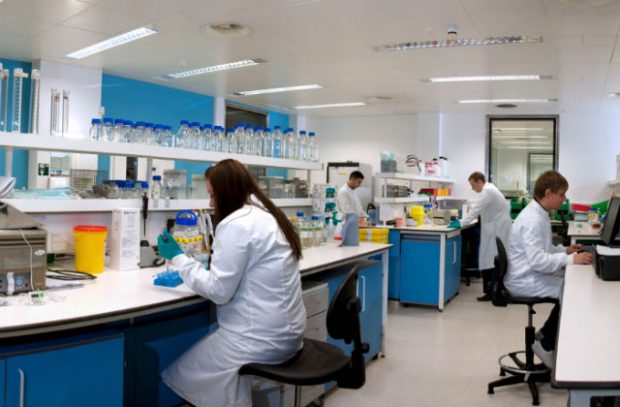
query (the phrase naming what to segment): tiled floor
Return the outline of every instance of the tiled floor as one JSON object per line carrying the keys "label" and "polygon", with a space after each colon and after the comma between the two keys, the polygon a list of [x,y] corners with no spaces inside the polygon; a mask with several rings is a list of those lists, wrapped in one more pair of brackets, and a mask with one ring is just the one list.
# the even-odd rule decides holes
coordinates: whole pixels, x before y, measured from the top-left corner
{"label": "tiled floor", "polygon": [[[476,301],[476,296],[481,294],[481,284],[476,280],[469,288],[462,284],[460,293],[448,304],[443,313],[433,309],[414,307],[406,308],[395,303],[390,303],[385,346],[386,357],[370,363],[367,369],[367,380],[365,386],[358,390],[337,389],[325,399],[325,407],[365,406],[400,407],[455,406],[476,407],[492,406],[499,407],[525,407],[531,405],[531,398],[527,385],[521,384],[496,389],[495,395],[487,395],[487,382],[499,378],[497,360],[500,355],[513,350],[523,349],[524,326],[527,322],[527,307],[518,305],[510,305],[506,308],[493,307],[489,302],[481,303]],[[552,389],[549,384],[539,384],[541,406],[558,407],[567,405],[567,391]],[[540,328],[550,311],[550,307],[538,306],[534,324]]]}

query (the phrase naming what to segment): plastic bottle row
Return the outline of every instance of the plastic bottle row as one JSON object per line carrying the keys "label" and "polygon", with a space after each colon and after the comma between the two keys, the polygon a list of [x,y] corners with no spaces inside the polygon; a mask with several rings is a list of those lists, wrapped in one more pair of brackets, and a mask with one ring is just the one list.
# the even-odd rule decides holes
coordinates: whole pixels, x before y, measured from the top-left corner
{"label": "plastic bottle row", "polygon": [[335,232],[335,228],[331,218],[324,219],[320,216],[311,216],[310,218],[304,217],[304,212],[297,212],[297,215],[292,217],[291,219],[297,230],[302,244],[302,248],[325,245],[329,241],[334,238]]}
{"label": "plastic bottle row", "polygon": [[319,149],[315,139],[315,133],[303,131],[297,133],[290,127],[283,132],[281,127],[267,128],[240,125],[225,132],[223,127],[206,124],[202,125],[197,122],[181,121],[177,134],[173,133],[171,126],[144,122],[135,122],[119,119],[106,118],[102,119],[94,118],[91,122],[89,137],[92,140],[121,143],[132,143],[201,150],[217,152],[222,152],[317,162],[319,161]]}

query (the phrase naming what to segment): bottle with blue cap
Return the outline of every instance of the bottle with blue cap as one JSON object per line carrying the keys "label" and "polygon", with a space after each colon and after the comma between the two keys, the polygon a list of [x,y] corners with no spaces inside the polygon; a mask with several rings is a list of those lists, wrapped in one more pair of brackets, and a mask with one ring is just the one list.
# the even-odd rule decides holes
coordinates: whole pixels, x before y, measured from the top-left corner
{"label": "bottle with blue cap", "polygon": [[271,128],[265,128],[263,131],[264,135],[263,140],[263,152],[262,156],[269,157],[273,157],[273,134]]}
{"label": "bottle with blue cap", "polygon": [[284,135],[284,141],[282,149],[283,149],[283,157],[289,159],[297,159],[297,141],[296,137],[292,128],[286,128]]}
{"label": "bottle with blue cap", "polygon": [[177,132],[176,139],[176,147],[183,148],[185,148],[188,140],[189,132],[189,121],[187,120],[181,120],[180,122],[180,126]]}
{"label": "bottle with blue cap", "polygon": [[91,121],[91,127],[89,131],[89,139],[92,140],[100,140],[101,138],[102,124],[102,120],[98,118],[93,118]]}
{"label": "bottle with blue cap", "polygon": [[202,149],[208,151],[212,151],[213,126],[210,124],[206,124],[201,127]]}
{"label": "bottle with blue cap", "polygon": [[297,140],[297,160],[309,161],[308,144],[308,139],[306,131],[303,130],[298,133],[296,140]]}
{"label": "bottle with blue cap", "polygon": [[107,117],[103,119],[103,125],[101,133],[101,138],[99,138],[103,141],[107,141],[108,142],[113,141],[114,133],[113,123],[113,119],[109,117]]}
{"label": "bottle with blue cap", "polygon": [[124,142],[125,137],[124,132],[124,119],[115,119],[114,121],[113,132],[113,136],[111,141],[118,143]]}
{"label": "bottle with blue cap", "polygon": [[284,158],[283,151],[283,142],[284,140],[281,128],[281,126],[274,126],[274,129],[272,137],[273,142],[272,143],[273,151],[272,156],[275,158]]}
{"label": "bottle with blue cap", "polygon": [[224,145],[225,143],[225,139],[224,130],[222,126],[215,126],[213,131],[212,140],[212,144],[211,151],[218,152],[223,152]]}
{"label": "bottle with blue cap", "polygon": [[308,161],[315,162],[319,162],[319,148],[315,138],[315,132],[309,132],[307,141],[308,143]]}

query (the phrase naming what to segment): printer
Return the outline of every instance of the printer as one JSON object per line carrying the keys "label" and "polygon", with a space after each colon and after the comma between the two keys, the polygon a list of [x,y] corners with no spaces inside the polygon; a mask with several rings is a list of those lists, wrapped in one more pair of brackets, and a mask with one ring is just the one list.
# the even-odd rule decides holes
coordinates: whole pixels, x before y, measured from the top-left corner
{"label": "printer", "polygon": [[615,281],[620,280],[620,242],[618,238],[618,234],[620,225],[620,218],[619,214],[620,208],[620,197],[612,197],[604,224],[601,233],[601,239],[605,245],[598,245],[592,250],[593,258],[593,266],[596,273],[602,280]]}
{"label": "printer", "polygon": [[47,259],[46,246],[47,232],[41,228],[42,224],[25,214],[5,203],[0,203],[0,294],[8,295],[44,289],[47,267]]}

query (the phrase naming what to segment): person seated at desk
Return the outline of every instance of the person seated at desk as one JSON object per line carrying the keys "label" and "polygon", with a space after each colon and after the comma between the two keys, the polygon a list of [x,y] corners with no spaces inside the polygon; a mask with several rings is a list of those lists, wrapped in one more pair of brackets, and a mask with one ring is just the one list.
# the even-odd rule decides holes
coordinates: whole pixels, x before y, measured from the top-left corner
{"label": "person seated at desk", "polygon": [[[581,247],[580,243],[567,247],[561,245],[553,246],[549,211],[559,208],[566,198],[569,183],[558,171],[547,171],[539,176],[535,184],[534,199],[518,216],[513,224],[508,246],[508,268],[503,284],[513,297],[548,297],[557,299],[561,298],[564,276],[564,267],[569,264],[590,264],[593,256],[587,251],[576,253]],[[544,325],[536,335],[537,339],[532,348],[535,353],[547,367],[552,368],[558,325],[560,306],[556,304]]]}
{"label": "person seated at desk", "polygon": [[494,264],[494,259],[497,254],[496,236],[501,238],[503,242],[507,243],[509,238],[512,224],[509,213],[509,206],[503,194],[491,183],[486,181],[484,174],[480,172],[474,172],[467,178],[473,190],[479,194],[476,200],[472,201],[468,212],[461,221],[462,226],[474,222],[480,216],[481,220],[480,235],[480,242],[478,254],[478,266],[483,278],[483,296],[477,298],[478,301],[491,301],[491,287]]}
{"label": "person seated at desk", "polygon": [[244,165],[237,161],[229,159],[220,162],[209,169],[205,175],[212,206],[220,220],[216,231],[210,268],[206,271],[199,262],[184,255],[170,234],[166,232],[158,240],[160,255],[171,260],[172,269],[177,270],[186,285],[198,294],[216,303],[218,329],[195,344],[162,373],[163,381],[180,396],[198,407],[220,407],[231,406],[252,407],[250,378],[237,374],[242,365],[254,362],[280,364],[293,357],[302,347],[306,320],[306,313],[302,298],[299,261],[302,255],[301,242],[291,222],[261,191]]}

